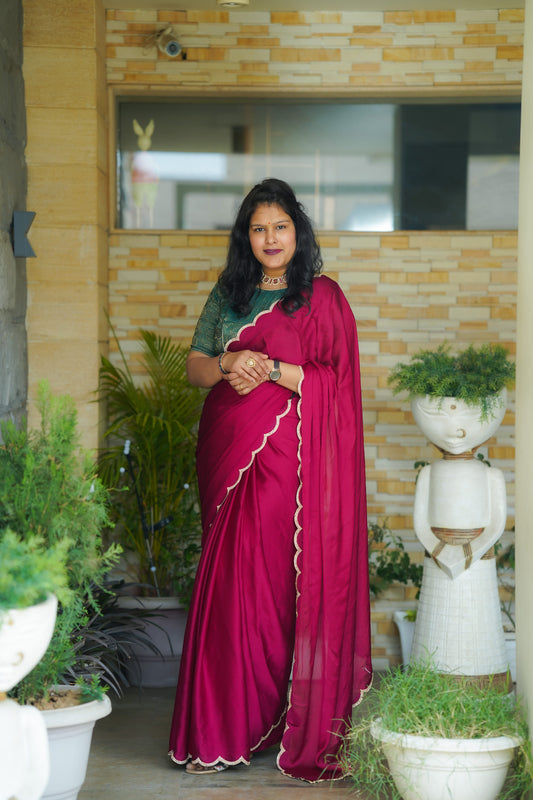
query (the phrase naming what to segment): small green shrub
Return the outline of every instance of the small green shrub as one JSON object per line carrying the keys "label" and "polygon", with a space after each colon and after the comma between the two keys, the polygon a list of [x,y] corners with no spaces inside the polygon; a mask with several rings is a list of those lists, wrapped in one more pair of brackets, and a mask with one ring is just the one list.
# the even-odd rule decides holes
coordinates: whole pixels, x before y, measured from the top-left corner
{"label": "small green shrub", "polygon": [[507,349],[501,345],[485,344],[476,349],[472,344],[465,350],[456,354],[452,354],[448,345],[442,344],[435,351],[421,350],[413,356],[410,362],[396,365],[389,374],[388,383],[393,386],[394,395],[405,390],[410,398],[427,395],[434,398],[455,397],[471,405],[481,405],[482,419],[486,420],[493,416],[493,410],[499,402],[498,394],[504,387],[512,389],[515,379],[515,364],[509,360]]}
{"label": "small green shrub", "polygon": [[369,553],[369,580],[371,596],[375,598],[382,593],[393,584],[413,585],[420,589],[422,581],[423,566],[412,561],[400,537],[393,533],[384,521],[382,525],[377,522],[369,524],[368,529]]}
{"label": "small green shrub", "polygon": [[3,443],[0,447],[0,538],[4,541],[7,535],[9,544],[11,531],[31,546],[36,540],[42,542],[43,548],[60,557],[67,576],[67,586],[62,590],[54,632],[48,649],[42,660],[12,692],[21,701],[38,700],[47,694],[52,685],[60,682],[76,660],[76,644],[79,632],[86,622],[88,613],[100,611],[94,588],[103,585],[106,573],[117,560],[120,550],[115,544],[105,550],[102,541],[102,531],[110,522],[108,512],[108,493],[96,476],[95,465],[91,456],[80,449],[75,404],[71,396],[54,397],[44,381],[39,388],[38,407],[41,414],[41,427],[35,430],[18,430],[10,421],[1,426]]}
{"label": "small green shrub", "polygon": [[92,675],[89,680],[85,680],[82,678],[78,678],[75,685],[79,687],[80,691],[80,699],[82,703],[97,700],[101,700],[109,688],[107,686],[103,687],[96,675]]}
{"label": "small green shrub", "polygon": [[66,567],[65,563],[69,540],[64,539],[46,551],[44,539],[38,536],[33,536],[23,539],[8,528],[2,534],[0,540],[0,611],[15,608],[25,608],[45,601],[50,594],[54,594],[64,601],[68,596]]}

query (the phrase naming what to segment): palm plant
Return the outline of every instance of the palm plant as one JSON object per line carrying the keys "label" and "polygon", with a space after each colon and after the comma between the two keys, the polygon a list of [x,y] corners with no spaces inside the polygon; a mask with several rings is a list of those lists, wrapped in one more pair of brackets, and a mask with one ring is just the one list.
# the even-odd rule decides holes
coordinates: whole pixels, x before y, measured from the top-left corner
{"label": "palm plant", "polygon": [[142,355],[140,365],[144,374],[139,380],[134,379],[113,328],[122,366],[116,366],[108,359],[102,356],[99,379],[99,396],[107,405],[108,424],[104,435],[110,443],[100,455],[99,474],[106,485],[115,489],[112,513],[117,525],[116,530],[125,549],[135,554],[135,561],[131,566],[133,579],[144,586],[152,584],[156,593],[175,594],[186,603],[191,591],[198,554],[201,531],[195,465],[197,429],[203,398],[203,391],[190,385],[186,375],[187,349],[165,337],[141,329]]}

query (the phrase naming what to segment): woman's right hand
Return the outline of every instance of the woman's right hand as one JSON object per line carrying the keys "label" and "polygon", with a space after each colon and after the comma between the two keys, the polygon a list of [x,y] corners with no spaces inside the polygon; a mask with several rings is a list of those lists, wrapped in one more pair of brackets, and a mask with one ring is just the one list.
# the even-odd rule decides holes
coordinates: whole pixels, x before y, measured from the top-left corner
{"label": "woman's right hand", "polygon": [[224,377],[235,388],[238,383],[246,384],[257,385],[268,379],[270,369],[267,364],[268,355],[263,353],[246,349],[241,351],[226,351],[223,356],[222,361],[222,367],[230,374]]}

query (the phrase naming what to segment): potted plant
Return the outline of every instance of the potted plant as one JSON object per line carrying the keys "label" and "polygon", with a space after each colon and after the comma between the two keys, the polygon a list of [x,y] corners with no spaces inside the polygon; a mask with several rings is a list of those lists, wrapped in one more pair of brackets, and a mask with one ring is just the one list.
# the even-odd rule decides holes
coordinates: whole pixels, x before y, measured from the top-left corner
{"label": "potted plant", "polygon": [[[414,597],[417,597],[421,586],[423,569],[422,564],[413,562],[401,538],[391,531],[386,520],[382,523],[374,522],[369,524],[368,534],[369,550],[369,580],[371,597],[375,599],[393,585],[398,584],[417,589]],[[399,631],[402,660],[404,664],[408,664],[414,631],[414,622],[416,615],[416,608],[404,610],[394,610],[393,619]]]}
{"label": "potted plant", "polygon": [[357,714],[345,740],[340,759],[344,772],[349,775],[356,791],[378,800],[403,798],[407,800],[491,800],[522,797],[532,784],[533,768],[526,716],[519,700],[515,696],[502,693],[500,686],[490,682],[484,684],[460,676],[438,673],[430,661],[412,663],[406,670],[399,669],[385,673],[368,699],[367,714]]}
{"label": "potted plant", "polygon": [[[95,466],[90,456],[79,449],[76,408],[71,397],[52,397],[47,383],[40,384],[38,404],[41,415],[41,428],[33,431],[18,430],[10,421],[2,425],[3,444],[0,448],[0,536],[4,540],[10,530],[25,541],[40,541],[44,549],[53,551],[66,570],[68,584],[61,591],[58,613],[50,644],[43,658],[11,691],[20,703],[30,703],[41,708],[53,708],[73,702],[73,706],[56,713],[50,709],[44,712],[49,735],[51,772],[49,784],[43,797],[74,798],[83,782],[94,721],[110,712],[110,700],[103,694],[97,674],[75,687],[58,688],[59,684],[69,683],[67,674],[77,661],[76,646],[79,632],[85,624],[88,610],[99,611],[93,586],[103,584],[106,573],[118,558],[119,549],[115,544],[105,550],[102,545],[102,529],[109,524],[107,492],[95,474]],[[57,752],[59,717],[82,717],[84,754],[78,758],[70,751],[65,761]],[[76,761],[83,772],[75,778],[72,789],[66,789],[62,781]],[[62,742],[72,748],[75,737],[70,735]],[[91,702],[83,702],[88,694]]]}
{"label": "potted plant", "polygon": [[44,550],[42,539],[33,536],[24,541],[8,529],[0,538],[0,563],[2,567],[0,574],[0,773],[2,777],[2,792],[4,797],[40,797],[49,780],[49,757],[46,728],[40,713],[35,708],[19,706],[15,700],[6,697],[6,692],[10,690],[36,665],[48,646],[54,627],[58,599],[53,592],[61,594],[66,588],[66,574],[63,556],[65,542],[60,543],[56,549]]}
{"label": "potted plant", "polygon": [[515,378],[515,364],[509,359],[507,349],[501,345],[491,344],[484,344],[477,348],[473,345],[453,355],[448,344],[441,344],[435,351],[421,350],[413,356],[409,362],[397,364],[392,370],[388,378],[388,383],[392,385],[394,395],[406,390],[410,400],[420,396],[428,396],[439,401],[447,397],[457,398],[472,406],[480,406],[480,418],[484,421],[494,416],[495,409],[502,406],[502,390],[513,387]]}
{"label": "potted plant", "polygon": [[135,650],[142,669],[136,680],[146,686],[172,686],[176,681],[186,616],[200,550],[201,526],[195,465],[197,432],[204,392],[189,384],[186,373],[187,349],[165,337],[141,329],[141,356],[136,365],[139,375],[135,378],[115,335],[121,362],[120,368],[102,357],[99,380],[99,397],[107,404],[108,422],[105,435],[109,445],[102,451],[99,463],[99,474],[109,488],[113,489],[112,516],[115,526],[114,532],[125,550],[124,569],[129,583],[128,592],[137,596],[122,601],[156,611],[156,619],[146,622],[146,629],[154,638],[154,644],[161,656],[142,647]]}
{"label": "potted plant", "polygon": [[[396,365],[388,381],[394,385],[394,392],[406,391],[411,399],[412,412],[417,425],[442,454],[442,459],[421,468],[416,485],[413,518],[415,534],[429,555],[424,562],[424,573],[412,651],[418,658],[423,651],[431,652],[440,669],[470,674],[500,674],[503,680],[508,670],[500,615],[493,548],[504,530],[506,518],[505,478],[501,470],[489,468],[475,457],[476,449],[496,432],[504,416],[507,390],[514,383],[515,367],[502,345],[484,344],[477,348],[472,345],[454,355],[446,344],[433,351],[421,350],[408,363]],[[437,623],[443,603],[448,608],[443,625]],[[479,645],[473,650],[471,644],[475,630]],[[472,604],[470,596],[477,596],[478,603]]]}

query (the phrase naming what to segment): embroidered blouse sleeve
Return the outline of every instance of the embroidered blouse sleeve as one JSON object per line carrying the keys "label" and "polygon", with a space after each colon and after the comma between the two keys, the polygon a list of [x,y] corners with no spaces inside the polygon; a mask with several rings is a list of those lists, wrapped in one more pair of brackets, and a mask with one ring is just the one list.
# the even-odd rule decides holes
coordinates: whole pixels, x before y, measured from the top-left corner
{"label": "embroidered blouse sleeve", "polygon": [[211,357],[216,356],[221,350],[221,328],[224,303],[220,290],[216,284],[211,291],[198,320],[191,344],[191,349],[202,352]]}

